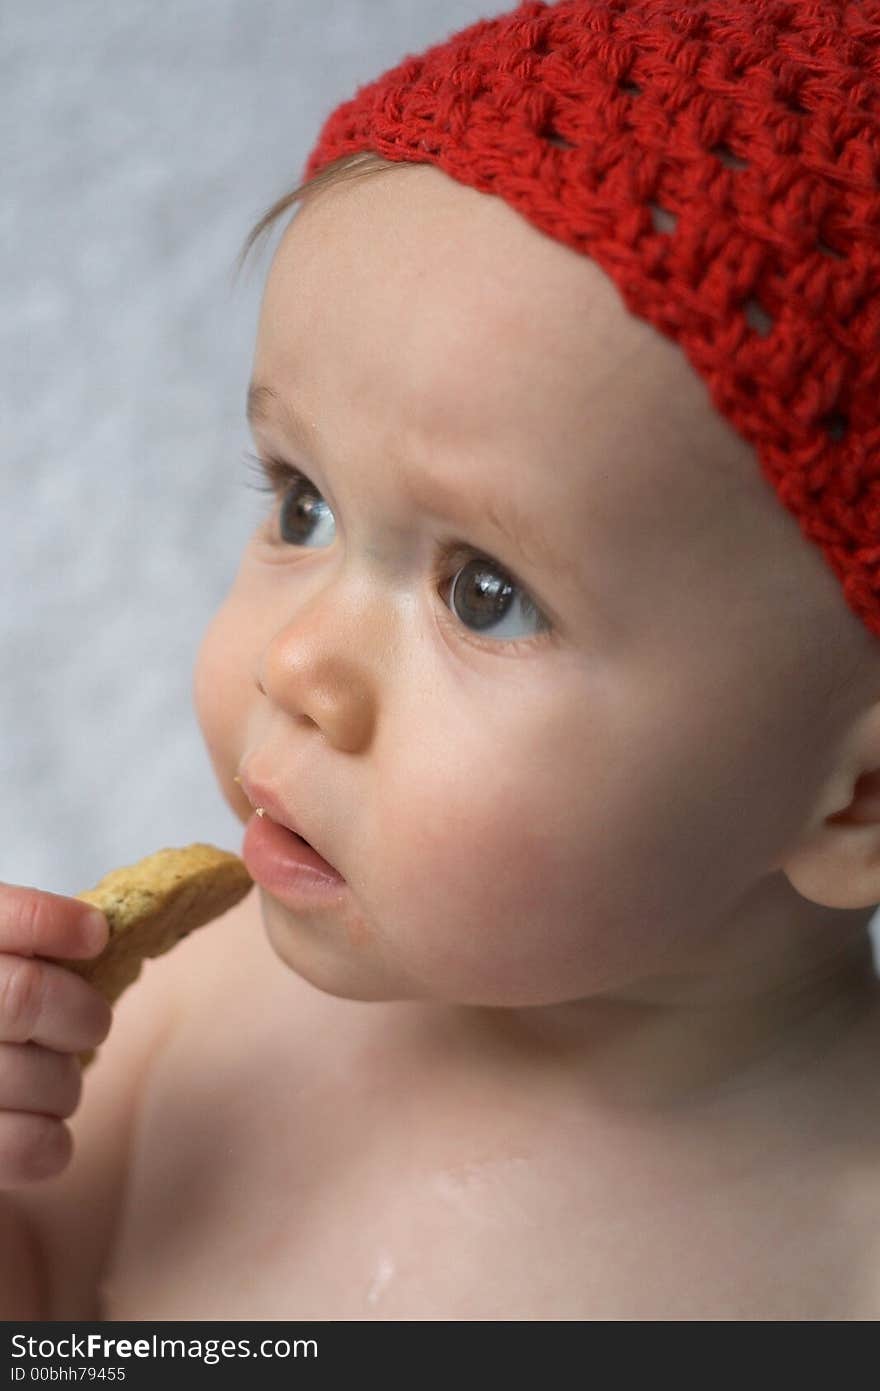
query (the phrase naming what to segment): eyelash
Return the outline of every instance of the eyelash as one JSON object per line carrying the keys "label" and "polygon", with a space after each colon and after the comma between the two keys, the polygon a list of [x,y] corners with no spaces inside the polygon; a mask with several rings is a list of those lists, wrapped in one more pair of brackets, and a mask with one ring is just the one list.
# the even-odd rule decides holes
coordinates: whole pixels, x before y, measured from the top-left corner
{"label": "eyelash", "polygon": [[296,481],[313,486],[308,479],[300,470],[289,464],[272,456],[258,456],[249,451],[243,451],[242,460],[256,477],[247,481],[247,486],[278,499],[286,487]]}
{"label": "eyelash", "polygon": [[[491,647],[497,652],[503,646],[508,651],[522,649],[534,650],[535,643],[551,636],[550,628],[540,610],[514,575],[497,561],[473,548],[457,542],[441,543],[437,580],[448,584],[458,571],[452,568],[453,563],[460,569],[466,563],[473,560],[484,562],[506,577],[518,590],[523,609],[529,616],[541,619],[546,625],[544,631],[525,639],[509,639],[501,643],[496,640],[482,639],[458,621],[456,626],[463,630],[472,641],[483,647]],[[242,459],[254,476],[245,485],[279,500],[292,483],[299,482],[314,490],[314,485],[302,471],[285,461],[270,455],[264,457],[245,450]],[[275,514],[273,509],[268,520]],[[447,609],[453,619],[455,615]]]}

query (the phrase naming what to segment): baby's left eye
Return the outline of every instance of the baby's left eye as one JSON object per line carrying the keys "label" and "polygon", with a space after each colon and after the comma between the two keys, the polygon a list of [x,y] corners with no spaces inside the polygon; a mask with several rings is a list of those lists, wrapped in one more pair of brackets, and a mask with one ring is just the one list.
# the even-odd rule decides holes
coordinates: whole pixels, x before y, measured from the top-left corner
{"label": "baby's left eye", "polygon": [[464,625],[481,634],[486,634],[503,641],[532,637],[546,630],[549,625],[530,597],[494,562],[481,558],[472,558],[451,578],[448,605]]}

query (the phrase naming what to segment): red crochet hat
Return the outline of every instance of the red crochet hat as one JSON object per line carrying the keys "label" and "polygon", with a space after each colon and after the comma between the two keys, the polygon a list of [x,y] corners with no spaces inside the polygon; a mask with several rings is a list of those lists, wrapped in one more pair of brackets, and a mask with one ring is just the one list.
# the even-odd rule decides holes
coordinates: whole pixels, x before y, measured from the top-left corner
{"label": "red crochet hat", "polygon": [[306,179],[343,155],[370,149],[391,161],[434,164],[461,183],[502,198],[542,231],[595,261],[615,283],[628,309],[677,342],[703,379],[718,410],[755,449],[764,476],[836,573],[849,606],[876,636],[880,631],[880,0],[564,0],[552,5],[531,0],[500,16],[479,21],[391,69],[332,111],[306,164]]}

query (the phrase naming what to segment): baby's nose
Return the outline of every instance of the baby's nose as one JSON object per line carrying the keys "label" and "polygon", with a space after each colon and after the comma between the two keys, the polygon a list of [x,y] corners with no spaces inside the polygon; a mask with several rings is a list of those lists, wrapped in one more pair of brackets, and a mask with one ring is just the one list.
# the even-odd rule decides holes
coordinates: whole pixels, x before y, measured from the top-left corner
{"label": "baby's nose", "polygon": [[333,621],[324,623],[316,610],[279,630],[266,647],[259,670],[257,686],[263,696],[295,719],[312,724],[323,733],[331,747],[350,753],[364,752],[371,744],[378,717],[381,647],[369,638],[369,622],[358,625],[340,624],[338,610]]}

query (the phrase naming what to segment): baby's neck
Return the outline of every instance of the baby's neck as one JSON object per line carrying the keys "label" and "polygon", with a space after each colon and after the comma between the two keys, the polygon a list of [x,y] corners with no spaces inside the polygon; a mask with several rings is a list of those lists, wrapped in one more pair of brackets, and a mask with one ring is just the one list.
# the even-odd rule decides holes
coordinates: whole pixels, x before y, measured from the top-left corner
{"label": "baby's neck", "polygon": [[749,997],[700,999],[668,988],[668,983],[645,982],[643,989],[559,1005],[521,1008],[452,1007],[443,1032],[478,1056],[556,1075],[579,1090],[586,1109],[638,1113],[648,1117],[689,1108],[696,1111],[768,1101],[801,1089],[814,1096],[825,1079],[834,1088],[833,1076],[847,1057],[869,1049],[873,1056],[880,1040],[880,984],[875,973],[870,939],[866,933],[841,947],[832,969]]}

